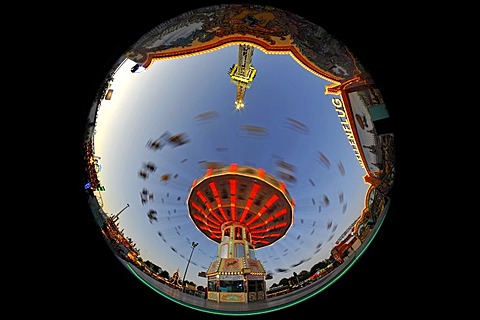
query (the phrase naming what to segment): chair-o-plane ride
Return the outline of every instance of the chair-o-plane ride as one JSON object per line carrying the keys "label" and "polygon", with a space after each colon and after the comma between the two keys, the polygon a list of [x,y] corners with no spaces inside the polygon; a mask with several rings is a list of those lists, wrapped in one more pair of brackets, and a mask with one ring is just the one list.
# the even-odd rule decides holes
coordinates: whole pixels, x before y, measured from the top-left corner
{"label": "chair-o-plane ride", "polygon": [[[194,10],[158,25],[129,48],[115,64],[98,94],[87,128],[88,184],[90,205],[98,223],[106,226],[104,232],[123,260],[156,276],[146,281],[156,291],[182,304],[206,311],[226,312],[241,310],[253,314],[263,307],[268,311],[321,291],[343,274],[368,246],[388,211],[395,172],[394,134],[389,131],[389,114],[380,92],[370,75],[350,51],[320,27],[284,10],[254,5],[221,5]],[[180,149],[181,168],[173,161],[173,151],[167,149],[159,158],[165,165],[160,177],[159,193],[179,192],[177,202],[163,203],[146,213],[153,229],[162,212],[167,211],[169,223],[172,205],[180,229],[172,238],[175,242],[169,249],[162,244],[149,251],[150,245],[158,245],[134,228],[141,222],[126,219],[121,223],[132,224],[132,234],[124,235],[117,222],[120,212],[109,218],[103,210],[103,198],[92,194],[106,191],[102,183],[113,186],[115,181],[104,171],[99,179],[93,145],[100,100],[112,100],[113,89],[132,94],[147,104],[127,106],[146,113],[144,118],[158,127],[170,125],[182,127],[183,132],[171,135],[167,129],[158,139],[148,140],[147,147],[154,151],[182,146],[190,142],[185,133],[190,121],[175,123],[187,112],[196,115],[193,124],[208,124],[207,128],[194,128],[191,132],[205,148]],[[265,92],[267,88],[282,88],[303,84],[306,77],[275,78],[271,85],[271,71],[288,71],[279,61],[272,63],[263,56],[252,58],[257,49],[267,55],[287,55],[306,71],[306,75],[320,78],[322,86],[314,87],[315,97],[328,108],[320,110],[318,101],[300,106],[296,95],[276,103],[261,104],[264,98],[285,96],[280,90]],[[263,264],[272,263],[278,272],[290,272],[283,266],[301,267],[291,262],[311,260],[313,266],[303,265],[302,270],[312,269],[305,281],[312,289],[299,290],[283,299],[267,299],[267,281],[277,274],[266,271]],[[285,172],[273,172],[270,154],[277,160],[276,145],[292,137],[301,144],[302,154],[288,154],[286,166],[316,166],[312,174],[333,179],[317,188],[311,177],[291,175]],[[210,64],[186,63],[187,68],[168,69],[170,64],[149,70],[156,62],[192,57],[223,49],[230,46],[238,47],[236,63],[227,70],[231,58]],[[155,279],[164,279],[151,271],[153,265],[166,272],[183,262],[185,248],[176,250],[183,237],[193,246],[180,284],[179,268],[167,282],[184,291],[189,286],[193,298],[158,284]],[[208,239],[208,249],[195,265],[202,283],[199,287],[185,280],[197,238]],[[195,91],[185,101],[176,90],[170,92],[162,85],[178,73],[178,79],[189,76],[181,85],[195,85]],[[144,78],[125,87],[112,83],[117,71],[122,78],[124,62],[135,64],[129,71]],[[264,248],[268,251],[275,249],[299,244],[298,256],[285,253],[283,262],[274,250],[267,260],[257,259],[255,251]],[[288,191],[297,198],[296,217],[301,225],[305,219],[311,232],[307,243],[298,240],[304,230],[293,228],[295,202]],[[338,142],[345,136],[352,155],[331,147],[337,134],[332,129],[340,125]],[[228,129],[217,151],[235,151],[211,160],[210,147],[224,131]],[[145,181],[156,169],[155,163],[148,162],[137,175]],[[338,191],[338,203],[319,214],[329,203],[321,200]],[[237,89],[224,88],[220,72],[226,72]],[[177,189],[169,189],[167,184],[178,177],[178,173],[172,174],[171,168],[182,170],[183,177],[175,182]],[[153,200],[154,193],[142,188],[141,205]],[[233,101],[235,113],[224,114],[225,101]],[[172,225],[167,223],[168,232],[155,230],[166,244]],[[143,133],[151,128],[143,129],[130,137],[143,144]],[[98,155],[112,145],[96,141]],[[150,90],[150,86],[141,86],[147,79],[165,91]],[[163,100],[159,108],[150,106],[156,93]],[[133,90],[141,87],[153,92],[145,96]],[[277,119],[284,119],[286,130],[278,130]],[[299,91],[301,99],[310,99],[310,91]],[[244,138],[258,138],[253,149]],[[123,193],[131,184],[115,185]],[[206,288],[206,301],[196,295]],[[338,172],[329,169],[336,158]],[[321,126],[315,121],[321,118],[327,125]],[[129,101],[120,97],[119,107]],[[312,204],[303,205],[311,196]],[[139,247],[147,253],[142,258]],[[216,116],[222,117],[217,127]],[[333,96],[323,99],[320,94]],[[297,102],[292,109],[290,100]],[[193,88],[186,86],[182,93]]]}
{"label": "chair-o-plane ride", "polygon": [[260,260],[256,259],[255,250],[272,244],[286,235],[293,222],[294,201],[286,190],[285,183],[279,181],[264,170],[234,164],[227,166],[208,169],[203,177],[194,181],[187,200],[189,215],[197,228],[210,239],[218,243],[217,258],[210,265],[206,274],[208,280],[207,291],[207,299],[219,302],[244,302],[266,300],[266,272]]}

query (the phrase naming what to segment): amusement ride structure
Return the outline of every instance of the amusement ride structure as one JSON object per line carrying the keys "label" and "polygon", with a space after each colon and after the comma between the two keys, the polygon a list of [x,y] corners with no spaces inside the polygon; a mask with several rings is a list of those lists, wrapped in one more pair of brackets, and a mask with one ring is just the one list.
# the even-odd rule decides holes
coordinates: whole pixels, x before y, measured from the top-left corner
{"label": "amusement ride structure", "polygon": [[272,244],[285,236],[293,221],[294,201],[289,194],[284,184],[262,169],[258,169],[248,166],[240,166],[234,163],[228,166],[208,169],[203,177],[194,181],[187,201],[190,217],[197,228],[208,238],[218,243],[217,258],[210,265],[206,274],[208,281],[208,299],[223,302],[245,302],[266,299],[266,272],[260,260],[256,259],[255,250]]}
{"label": "amusement ride structure", "polygon": [[236,110],[243,109],[245,105],[244,100],[246,89],[250,88],[251,83],[255,77],[257,72],[255,68],[252,64],[252,58],[254,50],[253,46],[244,44],[240,44],[238,52],[238,63],[232,66],[229,72],[231,79],[232,83],[237,84],[237,93],[235,102],[235,106]]}

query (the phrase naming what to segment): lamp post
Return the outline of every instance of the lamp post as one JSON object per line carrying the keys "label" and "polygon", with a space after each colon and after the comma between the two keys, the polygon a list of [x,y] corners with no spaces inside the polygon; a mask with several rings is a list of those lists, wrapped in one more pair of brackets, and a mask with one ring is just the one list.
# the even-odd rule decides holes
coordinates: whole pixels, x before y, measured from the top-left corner
{"label": "lamp post", "polygon": [[182,282],[182,292],[185,292],[185,280],[187,272],[193,252],[195,248],[198,244],[199,243],[193,242],[192,241],[191,247],[192,245],[192,250],[188,260],[186,268],[184,274]]}

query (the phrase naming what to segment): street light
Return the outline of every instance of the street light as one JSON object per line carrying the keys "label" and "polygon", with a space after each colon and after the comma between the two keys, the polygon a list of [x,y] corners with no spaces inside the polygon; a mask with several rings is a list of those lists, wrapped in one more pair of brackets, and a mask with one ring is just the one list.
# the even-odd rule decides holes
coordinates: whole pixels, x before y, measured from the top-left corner
{"label": "street light", "polygon": [[192,250],[189,258],[187,264],[184,274],[182,282],[182,292],[185,292],[185,279],[190,262],[191,258],[193,254],[195,247],[199,244],[195,242],[192,242]]}

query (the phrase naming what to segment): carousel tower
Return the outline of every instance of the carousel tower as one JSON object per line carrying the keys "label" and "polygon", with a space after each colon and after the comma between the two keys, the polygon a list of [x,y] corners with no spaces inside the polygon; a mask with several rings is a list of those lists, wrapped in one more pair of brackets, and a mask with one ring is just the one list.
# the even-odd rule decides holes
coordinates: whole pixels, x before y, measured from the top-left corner
{"label": "carousel tower", "polygon": [[272,244],[285,236],[293,222],[294,201],[286,189],[285,184],[263,170],[247,166],[240,166],[235,163],[228,166],[208,169],[203,177],[194,181],[187,200],[189,214],[196,227],[206,236],[213,241],[218,243],[217,258],[211,263],[207,272],[208,284],[208,299],[220,302],[246,302],[260,300],[264,300],[266,296],[266,272],[260,260],[256,259],[255,250]]}

